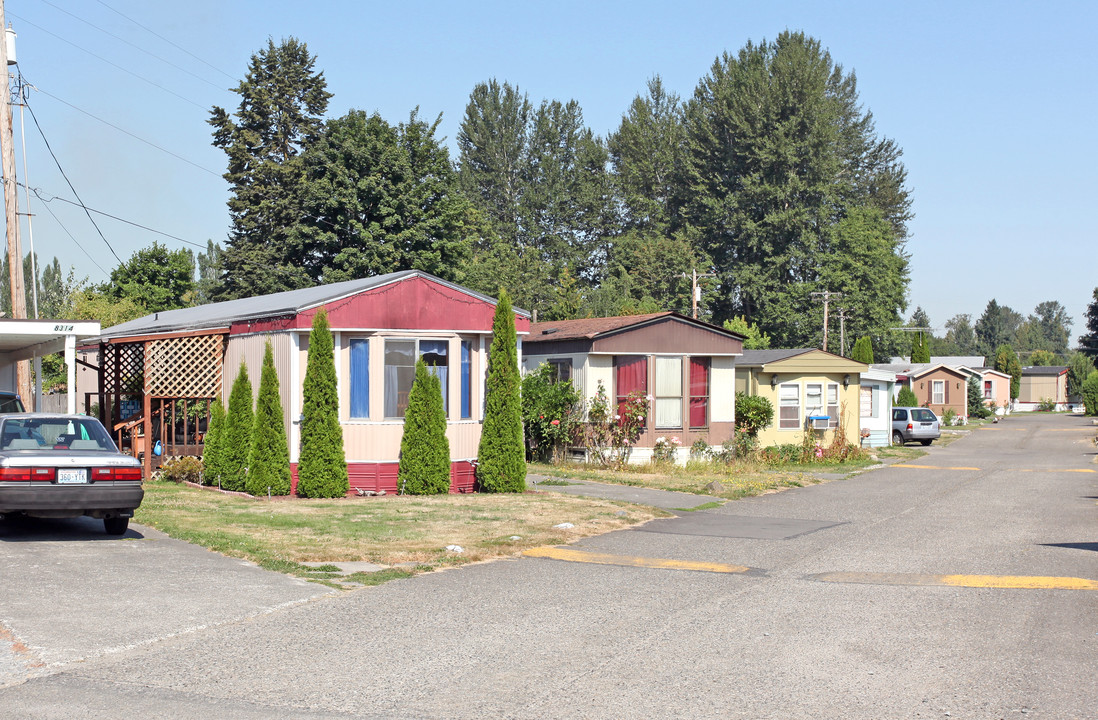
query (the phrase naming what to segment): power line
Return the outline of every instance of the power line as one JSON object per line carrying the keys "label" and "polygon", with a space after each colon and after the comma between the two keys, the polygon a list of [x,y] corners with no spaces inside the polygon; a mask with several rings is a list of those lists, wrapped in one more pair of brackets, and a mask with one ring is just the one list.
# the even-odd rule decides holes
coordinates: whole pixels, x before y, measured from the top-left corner
{"label": "power line", "polygon": [[130,70],[56,34],[51,31],[13,13],[7,14],[59,40],[76,48],[117,69],[170,94],[205,111],[208,107],[182,95],[154,81],[137,74]]}
{"label": "power line", "polygon": [[178,70],[191,76],[196,79],[220,90],[230,92],[225,88],[195,73],[190,70],[141,47],[125,38],[115,34],[65,9],[46,0],[39,1],[97,30],[102,33],[131,47]]}
{"label": "power line", "polygon": [[49,205],[44,203],[44,207],[51,215],[61,228],[70,238],[73,242],[103,274],[109,277],[109,273],[97,263],[94,257],[86,250],[61,221],[52,210]]}
{"label": "power line", "polygon": [[233,75],[213,65],[207,61],[163,36],[111,6],[100,0],[96,0],[99,4],[115,13],[137,26],[161,40],[214,70],[224,75],[235,82],[240,82]]}
{"label": "power line", "polygon": [[61,166],[48,141],[38,121],[31,105],[24,98],[24,103],[30,114],[51,156],[70,189],[83,208],[89,220],[95,228],[103,241],[119,263],[122,264],[122,260],[117,254],[112,247],[93,218]]}
{"label": "power line", "polygon": [[44,196],[40,188],[34,188],[28,187],[22,183],[16,183],[26,190],[33,193],[43,203],[47,203],[57,200],[72,205],[84,208],[86,210],[138,228],[150,232],[173,239],[186,244],[205,249],[207,246],[161,231],[149,227],[136,222],[125,219],[107,212],[84,206],[80,203],[55,195]]}
{"label": "power line", "polygon": [[222,175],[197,163],[141,137],[70,103],[34,85],[37,91],[77,111],[141,142],[176,158],[200,170],[221,179]]}

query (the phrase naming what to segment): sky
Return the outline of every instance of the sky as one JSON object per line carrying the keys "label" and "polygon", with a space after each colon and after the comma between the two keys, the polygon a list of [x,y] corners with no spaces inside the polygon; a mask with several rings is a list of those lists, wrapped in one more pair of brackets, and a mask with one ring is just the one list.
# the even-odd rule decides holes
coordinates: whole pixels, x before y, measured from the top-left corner
{"label": "sky", "polygon": [[[6,22],[17,32],[17,70],[28,84],[28,110],[13,109],[18,181],[35,189],[21,232],[24,253],[32,241],[41,263],[55,258],[91,283],[106,281],[112,268],[154,242],[203,251],[209,238],[224,245],[229,227],[224,153],[211,145],[210,107],[236,108],[240,97],[229,91],[243,76],[252,53],[289,35],[306,42],[333,95],[327,115],[337,118],[352,108],[379,113],[391,123],[402,122],[415,107],[428,120],[442,114],[440,130],[456,159],[454,142],[470,92],[477,83],[493,78],[516,85],[534,101],[576,99],[588,126],[602,137],[616,130],[629,103],[657,73],[666,87],[687,99],[718,57],[793,29],[819,39],[835,62],[856,73],[861,102],[874,116],[878,134],[894,139],[903,150],[915,215],[908,244],[911,275],[906,316],[921,305],[939,331],[954,314],[980,316],[991,298],[1027,316],[1046,299],[1062,302],[1074,321],[1073,338],[1086,331],[1084,315],[1098,281],[1094,214],[1098,148],[1094,122],[1098,109],[1098,51],[1093,39],[1098,3],[1088,2],[698,2],[495,2],[376,3],[367,1],[199,0],[173,4],[140,0],[5,0]],[[97,228],[74,202],[78,197],[92,210]]]}

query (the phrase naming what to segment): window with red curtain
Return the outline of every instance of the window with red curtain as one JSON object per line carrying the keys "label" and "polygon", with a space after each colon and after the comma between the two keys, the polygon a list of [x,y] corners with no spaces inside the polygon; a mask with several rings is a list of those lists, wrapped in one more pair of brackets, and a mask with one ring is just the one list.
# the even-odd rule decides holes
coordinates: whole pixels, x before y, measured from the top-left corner
{"label": "window with red curtain", "polygon": [[620,414],[629,395],[634,392],[647,396],[647,358],[643,356],[615,356],[614,360],[615,370],[615,375],[617,411]]}
{"label": "window with red curtain", "polygon": [[709,383],[711,360],[707,357],[691,357],[689,361],[689,424],[691,428],[703,428],[708,426]]}

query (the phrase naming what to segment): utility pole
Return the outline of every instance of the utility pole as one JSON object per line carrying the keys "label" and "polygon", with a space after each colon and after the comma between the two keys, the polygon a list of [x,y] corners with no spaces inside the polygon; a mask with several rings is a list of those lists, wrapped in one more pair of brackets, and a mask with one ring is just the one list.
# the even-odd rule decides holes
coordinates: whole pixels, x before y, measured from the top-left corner
{"label": "utility pole", "polygon": [[[0,151],[4,188],[4,200],[6,215],[6,232],[8,251],[10,286],[13,318],[23,319],[27,318],[23,268],[23,258],[19,234],[19,229],[12,117],[8,65],[7,36],[3,0],[0,0],[0,31],[4,31],[0,43],[0,70],[3,74],[4,85],[0,94]],[[17,391],[27,406],[33,405],[31,390],[30,375],[27,361],[18,361],[17,366]]]}
{"label": "utility pole", "polygon": [[840,320],[840,355],[846,358],[845,343],[845,320],[849,317],[846,313],[846,308],[837,308],[837,313]]}
{"label": "utility pole", "polygon": [[715,273],[705,273],[699,274],[696,268],[693,268],[691,274],[682,273],[681,277],[692,280],[692,289],[691,293],[692,299],[692,318],[697,319],[698,315],[697,306],[701,296],[700,288],[698,284],[698,279],[716,277]]}
{"label": "utility pole", "polygon": [[812,297],[822,297],[824,306],[823,327],[823,337],[822,350],[827,351],[829,312],[829,303],[832,296],[837,298],[842,297],[842,292],[823,291],[811,292]]}

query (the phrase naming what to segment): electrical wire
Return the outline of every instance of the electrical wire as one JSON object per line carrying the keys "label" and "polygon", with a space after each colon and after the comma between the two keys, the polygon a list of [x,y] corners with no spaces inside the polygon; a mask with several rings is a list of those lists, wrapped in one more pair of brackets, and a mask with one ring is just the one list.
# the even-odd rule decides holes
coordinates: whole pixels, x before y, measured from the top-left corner
{"label": "electrical wire", "polygon": [[104,275],[109,277],[110,274],[96,262],[95,258],[86,250],[61,221],[52,210],[46,202],[43,205],[65,233],[68,235],[73,242]]}
{"label": "electrical wire", "polygon": [[132,76],[205,111],[209,109],[207,106],[182,95],[156,82],[138,74],[58,35],[47,29],[14,13],[8,12],[6,16],[15,18],[61,41],[74,47],[119,70]]}
{"label": "electrical wire", "polygon": [[186,244],[205,249],[206,245],[187,240],[169,233],[157,230],[139,223],[125,219],[107,212],[88,207],[82,204],[60,196],[46,194],[39,188],[29,187],[22,183],[16,184],[32,193],[45,205],[55,200],[75,206],[81,207],[89,212],[104,216],[131,226],[181,242]]}
{"label": "electrical wire", "polygon": [[83,209],[89,220],[95,228],[101,238],[118,262],[122,264],[121,259],[107,240],[105,236],[93,218],[69,179],[52,149],[38,121],[33,108],[28,101],[24,98],[24,105],[30,113],[35,125],[59,171]]}
{"label": "electrical wire", "polygon": [[108,9],[161,40],[214,70],[222,74],[235,82],[240,82],[233,75],[213,65],[207,61],[163,36],[111,6],[100,0],[96,0],[99,4]]}
{"label": "electrical wire", "polygon": [[139,136],[68,102],[36,86],[35,87],[39,92],[77,111],[141,142],[184,162],[200,170],[221,179],[221,174],[214,171]]}

